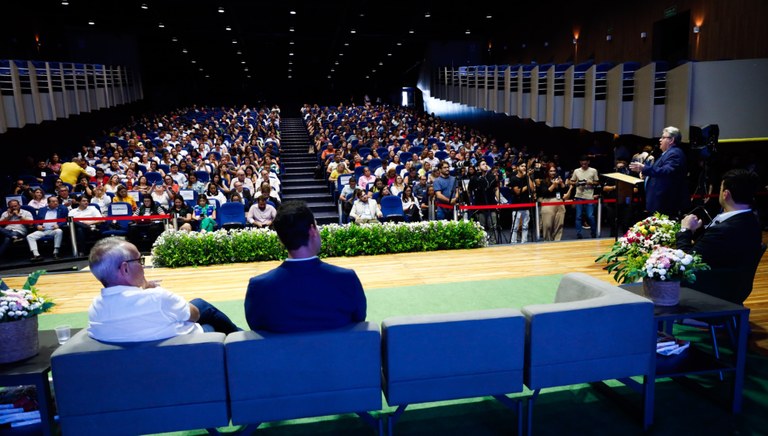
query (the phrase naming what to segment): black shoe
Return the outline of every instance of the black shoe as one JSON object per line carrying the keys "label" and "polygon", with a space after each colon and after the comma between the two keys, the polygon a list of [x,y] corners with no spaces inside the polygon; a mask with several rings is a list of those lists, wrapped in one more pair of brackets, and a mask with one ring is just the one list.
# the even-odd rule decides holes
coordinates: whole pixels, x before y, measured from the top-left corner
{"label": "black shoe", "polygon": [[44,259],[42,257],[38,255],[39,256],[33,256],[30,261],[33,262],[40,262]]}
{"label": "black shoe", "polygon": [[579,234],[576,235],[577,239],[583,239],[583,235]]}

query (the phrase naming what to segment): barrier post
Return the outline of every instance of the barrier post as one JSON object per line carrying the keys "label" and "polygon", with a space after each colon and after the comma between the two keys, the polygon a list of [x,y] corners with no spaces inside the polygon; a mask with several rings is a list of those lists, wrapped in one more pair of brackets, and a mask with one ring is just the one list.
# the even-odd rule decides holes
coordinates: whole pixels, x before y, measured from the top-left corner
{"label": "barrier post", "polygon": [[535,203],[535,216],[536,222],[535,220],[536,234],[536,239],[538,242],[541,238],[541,230],[540,209],[539,204],[540,204],[537,200]]}
{"label": "barrier post", "polygon": [[598,197],[597,200],[597,223],[596,237],[600,238],[601,234],[602,211],[602,197]]}
{"label": "barrier post", "polygon": [[72,249],[72,255],[73,257],[77,257],[78,252],[76,239],[76,235],[75,224],[73,218],[74,217],[67,217],[67,222],[69,226],[70,234]]}
{"label": "barrier post", "polygon": [[428,214],[430,222],[435,220],[435,204],[434,200],[430,199],[429,200],[429,212]]}

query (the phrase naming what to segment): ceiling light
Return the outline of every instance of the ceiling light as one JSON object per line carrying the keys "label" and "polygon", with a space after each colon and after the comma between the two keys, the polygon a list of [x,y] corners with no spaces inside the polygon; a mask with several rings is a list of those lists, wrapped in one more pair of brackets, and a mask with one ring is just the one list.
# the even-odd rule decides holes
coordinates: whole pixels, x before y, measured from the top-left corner
{"label": "ceiling light", "polygon": [[294,32],[295,30],[292,26],[290,29],[289,27],[289,32]]}
{"label": "ceiling light", "polygon": [[188,52],[188,50],[186,49],[182,49],[182,53],[187,54]]}
{"label": "ceiling light", "polygon": [[95,23],[94,21],[89,21],[88,24],[92,26],[96,24]]}
{"label": "ceiling light", "polygon": [[345,42],[344,45],[346,47],[348,47],[350,44],[347,42]]}
{"label": "ceiling light", "polygon": [[339,65],[339,61],[335,61],[334,65],[335,63],[335,65]]}
{"label": "ceiling light", "polygon": [[232,30],[230,26],[226,26],[225,29],[226,31],[230,31]]}
{"label": "ceiling light", "polygon": [[206,74],[205,77],[206,78],[210,78],[210,75]]}
{"label": "ceiling light", "polygon": [[295,53],[291,52],[290,51],[289,56],[294,56],[294,54]]}
{"label": "ceiling light", "polygon": [[249,75],[247,75],[247,78],[251,78],[252,77],[249,73]]}
{"label": "ceiling light", "polygon": [[245,72],[248,72],[249,70],[246,66],[244,69]]}
{"label": "ceiling light", "polygon": [[351,34],[355,34],[356,32],[356,30],[355,29],[351,29],[350,32]]}
{"label": "ceiling light", "polygon": [[225,12],[224,8],[220,6],[219,8],[218,6],[218,11],[219,13],[223,13]]}
{"label": "ceiling light", "polygon": [[387,53],[387,57],[388,56],[390,57],[394,55],[391,53]]}
{"label": "ceiling light", "polygon": [[172,42],[178,42],[178,38],[174,36],[174,37],[171,38]]}
{"label": "ceiling light", "polygon": [[148,9],[148,5],[146,3],[142,3],[144,4],[141,4],[141,9],[146,10]]}
{"label": "ceiling light", "polygon": [[397,42],[396,45],[398,46],[402,46],[402,43],[401,42]]}
{"label": "ceiling light", "polygon": [[372,69],[372,73],[376,73],[378,71],[376,69]]}
{"label": "ceiling light", "polygon": [[383,63],[383,62],[380,61],[379,64],[381,66],[385,65]]}
{"label": "ceiling light", "polygon": [[370,76],[368,75],[365,76],[366,79],[370,79]]}
{"label": "ceiling light", "polygon": [[431,16],[430,12],[428,10],[425,14],[425,18],[430,18]]}
{"label": "ceiling light", "polygon": [[246,64],[246,61],[241,61],[241,64]]}
{"label": "ceiling light", "polygon": [[68,6],[69,4],[70,3],[66,0],[62,0],[61,3],[62,6]]}
{"label": "ceiling light", "polygon": [[294,10],[292,10],[288,13],[291,15],[295,15],[298,13]]}
{"label": "ceiling light", "polygon": [[192,65],[193,64],[196,64],[196,60],[191,60]]}
{"label": "ceiling light", "polygon": [[159,23],[158,26],[159,28],[163,28],[165,27],[163,23]]}
{"label": "ceiling light", "polygon": [[344,53],[339,53],[339,56],[344,56]]}
{"label": "ceiling light", "polygon": [[335,69],[332,68],[330,71],[331,73],[335,72]]}
{"label": "ceiling light", "polygon": [[333,77],[330,75],[328,75],[327,78],[330,79]]}
{"label": "ceiling light", "polygon": [[238,55],[242,55],[242,53],[239,49],[236,53]]}
{"label": "ceiling light", "polygon": [[410,31],[409,29],[409,34],[414,34],[415,32],[412,28]]}
{"label": "ceiling light", "polygon": [[470,34],[471,34],[470,28],[469,30],[468,28],[465,32],[465,34],[469,35]]}
{"label": "ceiling light", "polygon": [[288,79],[292,79],[292,75],[288,75],[288,77],[287,75]]}
{"label": "ceiling light", "polygon": [[489,14],[488,16],[487,14],[485,18],[488,19],[492,19],[492,15]]}
{"label": "ceiling light", "polygon": [[235,39],[233,39],[232,42],[232,44],[237,44],[237,40]]}
{"label": "ceiling light", "polygon": [[292,72],[292,68],[288,68],[288,72]]}
{"label": "ceiling light", "polygon": [[290,41],[289,44],[289,45],[293,45],[296,43],[294,41]]}
{"label": "ceiling light", "polygon": [[201,72],[205,70],[201,67],[200,69],[199,67],[199,71],[201,71]]}

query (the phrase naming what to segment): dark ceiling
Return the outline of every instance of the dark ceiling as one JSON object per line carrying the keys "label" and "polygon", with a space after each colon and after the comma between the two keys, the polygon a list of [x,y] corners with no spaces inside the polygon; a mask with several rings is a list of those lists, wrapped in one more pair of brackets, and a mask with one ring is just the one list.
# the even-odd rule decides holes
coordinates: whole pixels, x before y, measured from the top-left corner
{"label": "dark ceiling", "polygon": [[465,45],[473,48],[466,52],[457,50],[455,63],[479,62],[491,55],[488,44],[506,44],[507,35],[520,31],[535,32],[537,27],[529,18],[553,7],[548,3],[469,2],[339,1],[245,1],[225,0],[203,1],[158,0],[25,0],[2,6],[2,10],[17,17],[1,29],[0,58],[29,59],[134,65],[141,72],[146,98],[180,100],[183,95],[195,94],[190,100],[278,100],[289,93],[311,99],[338,98],[346,102],[354,96],[388,94],[403,86],[415,86],[420,69],[431,46],[438,42],[450,48]]}

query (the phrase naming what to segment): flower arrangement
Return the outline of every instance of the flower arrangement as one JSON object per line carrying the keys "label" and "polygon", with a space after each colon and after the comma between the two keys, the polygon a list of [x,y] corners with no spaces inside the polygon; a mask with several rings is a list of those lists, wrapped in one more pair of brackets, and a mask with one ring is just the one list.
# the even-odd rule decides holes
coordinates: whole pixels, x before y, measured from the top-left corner
{"label": "flower arrangement", "polygon": [[644,277],[651,279],[666,281],[669,280],[685,280],[689,282],[695,282],[695,272],[702,270],[709,269],[708,265],[702,262],[701,256],[697,254],[688,254],[682,251],[682,250],[659,246],[652,251],[645,263],[645,272]]}
{"label": "flower arrangement", "polygon": [[[652,264],[650,269],[645,265],[654,252],[660,248],[667,248],[674,247],[676,240],[676,234],[680,229],[680,224],[659,213],[655,213],[632,226],[625,234],[616,241],[609,252],[599,257],[594,261],[607,263],[605,269],[614,274],[614,279],[619,283],[629,283],[645,277],[676,280],[682,278],[691,281],[695,280],[695,272],[709,267],[703,263],[699,255],[690,255],[690,260],[686,257],[677,254],[681,250],[672,250],[675,258],[685,258],[689,263],[683,266],[688,268],[678,274],[667,271],[660,275],[658,265]],[[665,265],[673,257],[661,249],[655,258]]]}
{"label": "flower arrangement", "polygon": [[43,270],[38,270],[29,274],[21,290],[11,289],[0,279],[0,323],[11,322],[33,317],[51,310],[55,303],[47,297],[43,296],[39,292],[34,286],[37,282],[38,278],[46,272]]}

